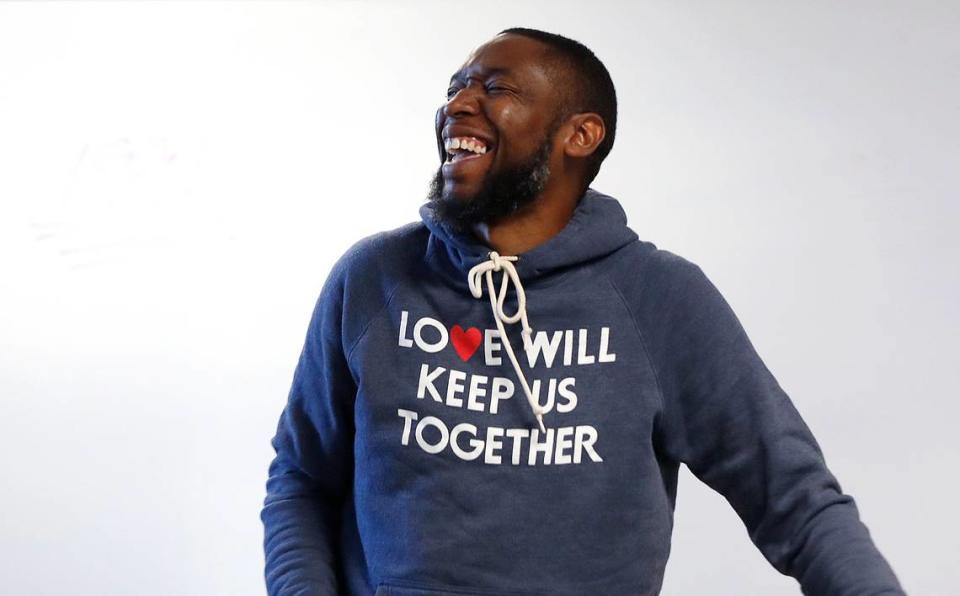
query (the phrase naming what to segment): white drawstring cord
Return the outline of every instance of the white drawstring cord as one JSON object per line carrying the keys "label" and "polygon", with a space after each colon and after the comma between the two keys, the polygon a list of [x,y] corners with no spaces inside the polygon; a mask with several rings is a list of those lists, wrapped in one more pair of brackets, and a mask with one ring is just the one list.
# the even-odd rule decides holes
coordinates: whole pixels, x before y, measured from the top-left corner
{"label": "white drawstring cord", "polygon": [[[522,334],[525,346],[529,345],[532,330],[527,319],[525,294],[513,262],[518,260],[519,256],[501,256],[495,251],[488,252],[489,260],[478,263],[468,272],[468,283],[472,294],[476,299],[482,296],[481,278],[485,273],[491,306],[496,323],[509,357],[520,380],[528,401],[542,432],[547,433],[542,418],[545,411],[536,401],[517,360],[503,324],[505,322],[513,324],[521,320],[523,328]],[[518,306],[517,312],[509,317],[503,310],[509,281],[513,282],[516,290]],[[493,272],[503,269],[501,288],[496,301],[494,295]]]}

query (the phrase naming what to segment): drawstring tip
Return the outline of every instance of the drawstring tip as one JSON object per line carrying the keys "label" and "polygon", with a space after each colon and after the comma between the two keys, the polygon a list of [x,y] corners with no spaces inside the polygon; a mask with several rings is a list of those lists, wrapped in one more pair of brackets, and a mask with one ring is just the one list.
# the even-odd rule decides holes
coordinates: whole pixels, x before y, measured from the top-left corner
{"label": "drawstring tip", "polygon": [[542,415],[538,413],[537,418],[537,419],[540,429],[542,433],[546,434],[546,430],[542,419]]}

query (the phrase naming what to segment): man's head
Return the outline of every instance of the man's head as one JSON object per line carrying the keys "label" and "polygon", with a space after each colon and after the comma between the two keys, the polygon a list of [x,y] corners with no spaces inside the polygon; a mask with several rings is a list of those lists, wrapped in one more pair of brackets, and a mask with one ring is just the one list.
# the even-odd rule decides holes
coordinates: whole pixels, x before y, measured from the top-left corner
{"label": "man's head", "polygon": [[[475,50],[451,79],[446,102],[436,113],[436,134],[443,163],[432,181],[429,198],[440,218],[461,229],[480,222],[493,223],[534,202],[550,184],[574,185],[578,197],[594,178],[614,141],[617,111],[615,89],[606,68],[586,46],[565,37],[532,29],[510,28]],[[466,148],[457,146],[467,140]]]}

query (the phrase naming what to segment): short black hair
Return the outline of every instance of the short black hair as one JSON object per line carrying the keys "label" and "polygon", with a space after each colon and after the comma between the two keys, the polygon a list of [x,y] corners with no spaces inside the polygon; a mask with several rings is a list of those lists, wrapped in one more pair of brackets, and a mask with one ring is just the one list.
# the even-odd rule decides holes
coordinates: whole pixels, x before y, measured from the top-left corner
{"label": "short black hair", "polygon": [[605,123],[605,138],[590,157],[589,166],[585,181],[585,187],[591,183],[599,171],[602,162],[612,149],[616,131],[617,109],[616,91],[611,77],[606,67],[592,51],[580,42],[560,35],[526,27],[514,27],[502,30],[498,34],[514,34],[534,39],[547,45],[562,65],[568,67],[568,72],[572,72],[566,92],[561,94],[560,112],[556,117],[564,119],[571,114],[585,112],[598,113]]}

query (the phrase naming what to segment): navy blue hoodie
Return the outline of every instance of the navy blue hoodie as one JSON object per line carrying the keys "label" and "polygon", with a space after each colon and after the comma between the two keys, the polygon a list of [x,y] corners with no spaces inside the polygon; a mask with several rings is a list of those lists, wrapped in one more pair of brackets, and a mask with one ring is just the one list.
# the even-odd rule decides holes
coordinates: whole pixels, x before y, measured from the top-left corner
{"label": "navy blue hoodie", "polygon": [[463,595],[524,594],[579,595],[658,594],[670,548],[679,464],[728,499],[763,555],[780,572],[796,578],[805,594],[903,594],[895,574],[876,548],[851,496],[842,492],[810,430],[753,347],[731,308],[698,265],[637,237],[617,200],[590,189],[580,200],[569,223],[551,239],[520,255],[500,255],[468,234],[455,233],[433,218],[430,202],[420,207],[421,221],[365,238],[353,245],[334,265],[319,296],[276,434],[262,518],[265,528],[266,582],[270,595]]}

